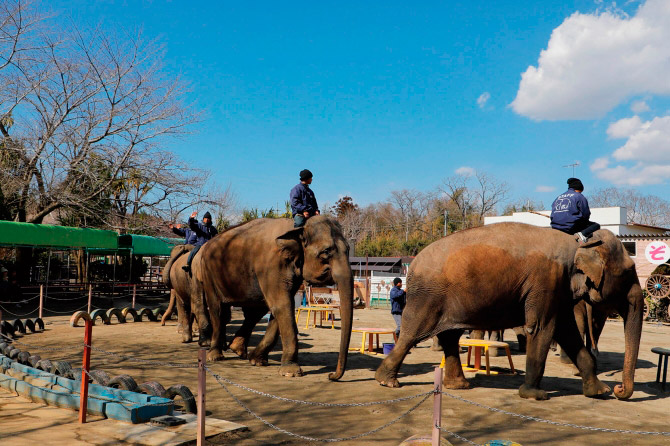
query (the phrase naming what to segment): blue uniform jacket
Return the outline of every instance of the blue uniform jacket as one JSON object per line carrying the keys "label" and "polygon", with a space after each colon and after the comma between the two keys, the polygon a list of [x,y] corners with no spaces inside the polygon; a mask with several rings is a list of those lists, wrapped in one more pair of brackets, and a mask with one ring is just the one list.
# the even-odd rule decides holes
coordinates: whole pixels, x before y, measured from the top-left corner
{"label": "blue uniform jacket", "polygon": [[551,220],[551,227],[566,232],[570,232],[579,223],[584,223],[589,221],[590,215],[590,211],[587,199],[582,194],[577,192],[573,189],[567,189],[569,190],[558,196],[552,205]]}
{"label": "blue uniform jacket", "polygon": [[314,193],[308,185],[299,182],[290,192],[290,202],[293,216],[307,212],[311,215],[315,215],[318,210],[318,205]]}
{"label": "blue uniform jacket", "polygon": [[391,308],[391,314],[402,314],[404,308],[406,303],[406,292],[394,285],[390,292]]}
{"label": "blue uniform jacket", "polygon": [[218,234],[217,229],[212,225],[206,225],[197,221],[193,218],[189,218],[189,227],[194,233],[196,237],[196,242],[193,244],[197,246],[202,246],[209,240]]}
{"label": "blue uniform jacket", "polygon": [[186,238],[185,239],[184,244],[189,244],[193,245],[197,242],[197,237],[195,233],[188,228],[179,228],[173,227],[172,230],[175,234],[179,235]]}

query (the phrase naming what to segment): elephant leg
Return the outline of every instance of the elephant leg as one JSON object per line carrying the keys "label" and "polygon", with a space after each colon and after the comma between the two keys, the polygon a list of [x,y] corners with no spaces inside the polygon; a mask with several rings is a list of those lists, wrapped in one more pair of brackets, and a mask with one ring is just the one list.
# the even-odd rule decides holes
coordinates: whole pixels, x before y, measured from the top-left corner
{"label": "elephant leg", "polygon": [[517,338],[518,345],[518,349],[521,353],[526,351],[526,340],[527,340],[525,331],[524,331],[523,327],[514,327],[513,330]]}
{"label": "elephant leg", "polygon": [[[503,342],[503,336],[504,330],[494,330],[489,332],[489,340]],[[490,356],[506,356],[505,352],[496,347],[490,347],[489,352]]]}
{"label": "elephant leg", "polygon": [[249,360],[252,365],[259,366],[268,366],[268,354],[275,346],[279,338],[279,330],[276,318],[271,318],[266,328],[265,335],[255,349],[249,353]]}
{"label": "elephant leg", "polygon": [[470,387],[470,386],[464,375],[460,359],[460,353],[459,340],[464,330],[450,330],[438,334],[437,337],[444,352],[444,356],[445,360],[443,384],[446,389],[465,389]]}
{"label": "elephant leg", "polygon": [[[212,323],[209,319],[208,308],[210,303],[206,301],[206,297],[204,294],[202,284],[196,281],[193,287],[191,308],[195,315],[198,323],[199,333],[199,345],[203,347],[208,345],[213,334],[213,327]],[[218,300],[214,295],[211,300],[218,303]],[[212,314],[219,314],[220,308],[216,312]]]}
{"label": "elephant leg", "polygon": [[593,357],[586,348],[582,341],[574,319],[573,314],[566,314],[560,316],[559,323],[559,328],[555,334],[555,338],[571,360],[579,370],[583,383],[583,395],[592,397],[608,393],[612,390],[609,387],[598,379],[595,372],[595,362]]}
{"label": "elephant leg", "polygon": [[289,377],[302,376],[303,373],[298,363],[298,344],[297,335],[298,331],[295,319],[294,302],[293,296],[284,290],[280,293],[287,293],[280,302],[288,302],[289,304],[272,307],[272,312],[277,321],[277,324],[282,341],[282,348],[283,350],[279,372],[280,375]]}
{"label": "elephant leg", "polygon": [[[437,336],[434,336],[432,339],[431,351],[442,351],[442,347],[441,347]],[[397,342],[397,339],[394,341]]]}
{"label": "elephant leg", "polygon": [[178,325],[180,328],[183,343],[189,343],[193,341],[192,336],[190,320],[191,318],[191,313],[185,304],[181,296],[177,295],[176,298],[176,303],[178,315]]}
{"label": "elephant leg", "polygon": [[543,325],[537,323],[527,324],[527,330],[529,334],[527,340],[526,363],[526,370],[525,383],[519,388],[519,393],[522,398],[533,398],[537,400],[545,400],[549,398],[547,392],[540,389],[540,382],[543,376],[548,353],[553,336],[556,324],[556,318],[554,317]]}
{"label": "elephant leg", "polygon": [[256,325],[268,311],[267,307],[257,308],[247,308],[243,308],[244,318],[243,324],[236,333],[230,345],[230,349],[242,359],[247,359],[247,348],[248,342],[253,330]]}
{"label": "elephant leg", "polygon": [[[210,361],[218,361],[224,359],[223,352],[225,348],[225,327],[230,318],[230,306],[219,302],[218,299],[213,299],[209,306],[211,317],[210,321],[212,333],[209,350],[206,358]],[[202,337],[202,325],[200,325],[200,332]]]}

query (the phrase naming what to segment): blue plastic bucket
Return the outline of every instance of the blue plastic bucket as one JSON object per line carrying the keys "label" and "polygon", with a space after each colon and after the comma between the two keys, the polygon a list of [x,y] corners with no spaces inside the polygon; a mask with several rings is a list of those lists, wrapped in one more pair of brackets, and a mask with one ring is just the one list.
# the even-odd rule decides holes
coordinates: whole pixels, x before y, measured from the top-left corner
{"label": "blue plastic bucket", "polygon": [[382,344],[383,350],[383,354],[387,355],[390,354],[393,349],[395,344],[393,343],[384,343]]}

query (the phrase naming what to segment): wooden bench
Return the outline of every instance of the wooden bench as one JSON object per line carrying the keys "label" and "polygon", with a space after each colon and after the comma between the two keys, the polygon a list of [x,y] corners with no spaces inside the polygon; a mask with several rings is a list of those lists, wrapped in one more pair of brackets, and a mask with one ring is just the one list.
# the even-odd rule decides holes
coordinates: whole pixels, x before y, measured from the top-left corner
{"label": "wooden bench", "polygon": [[[665,391],[665,385],[667,377],[668,362],[668,358],[670,355],[670,349],[666,348],[659,347],[655,347],[650,350],[659,355],[659,359],[658,364],[656,381],[661,383],[662,390]],[[664,361],[663,374],[663,382],[660,381],[661,370],[661,366]]]}
{"label": "wooden bench", "polygon": [[357,328],[352,330],[351,332],[362,333],[362,340],[360,350],[357,348],[349,348],[349,350],[358,350],[365,355],[366,351],[365,347],[366,341],[366,335],[368,338],[368,348],[367,353],[372,354],[376,354],[373,348],[373,335],[376,335],[376,345],[379,350],[379,334],[389,334],[393,335],[396,331],[394,329],[376,328]]}
{"label": "wooden bench", "polygon": [[[498,374],[498,372],[490,370],[489,352],[489,348],[504,348],[508,358],[512,374],[516,374],[514,367],[509,346],[506,342],[495,341],[474,339],[459,339],[459,346],[468,348],[467,355],[467,363],[462,365],[464,372],[481,372],[481,354],[483,349],[485,357],[487,375]],[[474,368],[471,364],[472,349],[474,348]],[[443,368],[445,362],[443,357],[440,367]]]}

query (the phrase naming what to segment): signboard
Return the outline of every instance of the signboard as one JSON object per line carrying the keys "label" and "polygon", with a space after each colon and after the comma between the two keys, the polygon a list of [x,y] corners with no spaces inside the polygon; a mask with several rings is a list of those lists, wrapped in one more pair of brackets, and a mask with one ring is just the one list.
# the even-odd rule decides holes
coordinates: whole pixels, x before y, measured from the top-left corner
{"label": "signboard", "polygon": [[663,264],[670,260],[670,247],[666,243],[658,241],[659,242],[652,242],[646,247],[645,252],[646,259],[651,263],[657,265]]}

